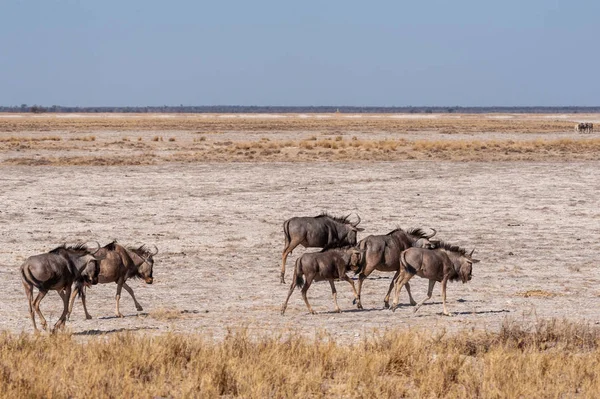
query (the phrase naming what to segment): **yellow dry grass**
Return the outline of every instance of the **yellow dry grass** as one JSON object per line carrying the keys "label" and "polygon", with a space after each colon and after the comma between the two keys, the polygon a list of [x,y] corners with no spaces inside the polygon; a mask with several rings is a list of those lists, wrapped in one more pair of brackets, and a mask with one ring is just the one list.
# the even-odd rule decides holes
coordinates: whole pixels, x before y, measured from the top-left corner
{"label": "yellow dry grass", "polygon": [[556,296],[560,294],[556,293],[555,293],[537,289],[538,290],[530,290],[523,292],[518,293],[519,296],[528,297],[549,298],[555,297]]}
{"label": "yellow dry grass", "polygon": [[508,321],[498,333],[465,331],[451,335],[417,330],[393,330],[373,335],[356,344],[337,343],[322,333],[312,339],[285,333],[278,336],[253,337],[247,329],[232,330],[223,341],[215,342],[199,334],[168,334],[155,336],[120,333],[108,337],[79,339],[67,334],[53,336],[0,334],[0,395],[4,397],[115,397],[145,398],[152,397],[242,397],[246,398],[285,397],[395,397],[507,397],[594,397],[600,390],[600,337],[598,329],[582,324],[575,324],[564,321],[546,321],[528,329]]}
{"label": "yellow dry grass", "polygon": [[[286,114],[283,118],[241,117],[230,115],[174,115],[164,119],[149,115],[65,117],[46,115],[40,117],[0,118],[0,157],[3,164],[30,165],[140,165],[176,162],[278,162],[438,160],[459,161],[531,161],[600,160],[600,138],[578,134],[572,135],[572,122],[531,115],[498,119],[490,115],[440,115],[430,118],[398,118],[382,115],[348,118],[330,115],[326,118],[304,118]],[[461,133],[454,137],[443,136],[439,133]],[[542,138],[533,138],[528,133],[539,133]]]}
{"label": "yellow dry grass", "polygon": [[170,130],[189,131],[202,134],[229,131],[267,132],[280,131],[306,131],[325,132],[336,135],[341,132],[388,131],[402,132],[413,131],[438,131],[450,134],[460,132],[512,132],[529,133],[573,131],[573,122],[557,119],[534,117],[502,118],[502,115],[472,115],[466,114],[440,115],[418,118],[371,114],[358,118],[351,118],[331,114],[320,117],[306,118],[290,114],[282,114],[279,118],[249,117],[238,115],[186,114],[173,114],[166,118],[143,114],[116,114],[80,117],[65,117],[48,114],[40,116],[21,115],[17,118],[0,118],[0,131],[6,132],[21,131],[71,131],[75,130],[96,131],[106,130],[119,131],[141,130],[146,131],[166,131]]}

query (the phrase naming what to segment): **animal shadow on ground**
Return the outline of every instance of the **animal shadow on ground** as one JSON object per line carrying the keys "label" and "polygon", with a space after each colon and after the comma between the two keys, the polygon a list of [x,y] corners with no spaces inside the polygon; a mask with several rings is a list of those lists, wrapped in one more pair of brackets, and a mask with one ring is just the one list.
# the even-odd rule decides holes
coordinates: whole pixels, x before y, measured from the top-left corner
{"label": "animal shadow on ground", "polygon": [[125,332],[130,332],[142,330],[155,330],[160,329],[157,327],[137,327],[133,328],[122,328],[106,330],[102,330],[94,329],[73,333],[73,335],[90,336],[102,335],[114,333]]}

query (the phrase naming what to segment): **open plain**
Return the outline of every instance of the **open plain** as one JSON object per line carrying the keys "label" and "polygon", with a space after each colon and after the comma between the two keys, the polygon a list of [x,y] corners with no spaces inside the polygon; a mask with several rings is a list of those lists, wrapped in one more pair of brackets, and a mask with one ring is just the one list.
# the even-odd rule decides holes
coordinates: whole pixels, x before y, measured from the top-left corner
{"label": "open plain", "polygon": [[[131,282],[144,311],[138,313],[125,291],[120,304],[126,318],[114,318],[114,284],[96,286],[88,291],[88,307],[94,318],[86,321],[79,301],[67,326],[75,335],[92,335],[122,331],[161,332],[194,332],[220,340],[230,328],[243,326],[262,335],[289,330],[311,336],[324,331],[341,342],[352,342],[379,329],[402,328],[497,330],[506,319],[534,323],[541,319],[556,318],[589,323],[600,323],[599,257],[600,249],[600,134],[572,132],[576,121],[600,122],[600,115],[148,115],[0,115],[0,306],[0,329],[15,332],[32,330],[18,268],[28,256],[44,252],[64,243],[89,242],[157,245],[154,285]],[[290,286],[279,283],[283,220],[296,215],[315,215],[324,211],[337,215],[359,214],[365,229],[359,239],[371,234],[384,234],[397,227],[434,227],[440,239],[474,250],[481,263],[475,265],[473,281],[448,285],[448,307],[456,317],[442,317],[439,284],[431,302],[414,314],[402,292],[400,308],[394,313],[381,307],[392,274],[375,272],[363,285],[363,312],[353,307],[350,286],[336,282],[341,314],[334,313],[329,284],[315,283],[307,294],[318,315],[309,315],[298,291],[292,295],[285,317],[278,312]],[[52,324],[59,317],[62,303],[53,291],[42,301],[42,310]],[[411,282],[416,300],[425,297],[427,282],[416,277]],[[288,260],[286,282],[291,282],[294,260],[305,250],[299,247]]]}

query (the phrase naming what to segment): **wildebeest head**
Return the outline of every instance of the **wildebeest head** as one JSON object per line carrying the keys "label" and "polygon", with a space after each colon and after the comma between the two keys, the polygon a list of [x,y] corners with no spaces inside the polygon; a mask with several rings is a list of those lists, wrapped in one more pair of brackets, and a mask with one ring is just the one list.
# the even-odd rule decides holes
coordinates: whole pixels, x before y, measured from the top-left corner
{"label": "wildebeest head", "polygon": [[350,261],[349,266],[350,270],[357,274],[361,272],[362,266],[363,265],[362,258],[364,256],[365,250],[359,249],[355,247],[352,247],[348,249],[348,250],[350,254]]}
{"label": "wildebeest head", "polygon": [[362,228],[357,227],[361,220],[360,216],[357,214],[358,221],[354,223],[349,222],[346,224],[349,228],[349,230],[346,236],[347,245],[355,246],[357,243],[357,232],[361,232],[365,230]]}
{"label": "wildebeest head", "polygon": [[153,284],[153,265],[154,263],[153,256],[158,253],[158,248],[154,245],[154,251],[152,251],[144,245],[143,245],[136,249],[129,249],[134,253],[140,258],[141,258],[142,262],[137,265],[136,275],[144,280],[148,284]]}
{"label": "wildebeest head", "polygon": [[460,256],[460,264],[459,268],[458,273],[463,283],[470,281],[472,277],[472,267],[473,263],[477,263],[481,260],[471,258],[474,252],[474,248],[470,254]]}
{"label": "wildebeest head", "polygon": [[99,261],[102,260],[97,258],[91,254],[86,254],[79,257],[76,261],[80,276],[84,283],[88,285],[96,285],[98,282],[98,278],[100,270]]}

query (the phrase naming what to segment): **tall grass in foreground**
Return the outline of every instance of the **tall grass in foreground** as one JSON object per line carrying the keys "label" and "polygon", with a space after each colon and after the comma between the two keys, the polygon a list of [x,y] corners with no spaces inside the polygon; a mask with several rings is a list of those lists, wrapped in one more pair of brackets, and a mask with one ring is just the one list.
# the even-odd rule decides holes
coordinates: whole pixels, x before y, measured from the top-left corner
{"label": "tall grass in foreground", "polygon": [[201,334],[145,336],[126,333],[84,340],[65,334],[54,335],[0,335],[0,396],[7,397],[214,397],[220,396],[253,398],[276,397],[499,397],[594,397],[600,390],[600,333],[589,325],[550,321],[541,323],[532,330],[526,331],[518,325],[506,324],[499,333],[465,331],[451,335],[414,330],[396,330],[373,335],[357,344],[338,343],[324,335],[311,339],[290,335],[253,337],[244,329],[232,332],[220,343],[205,339]]}

